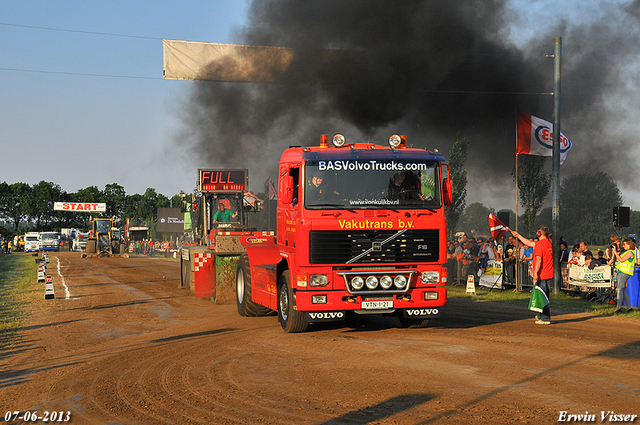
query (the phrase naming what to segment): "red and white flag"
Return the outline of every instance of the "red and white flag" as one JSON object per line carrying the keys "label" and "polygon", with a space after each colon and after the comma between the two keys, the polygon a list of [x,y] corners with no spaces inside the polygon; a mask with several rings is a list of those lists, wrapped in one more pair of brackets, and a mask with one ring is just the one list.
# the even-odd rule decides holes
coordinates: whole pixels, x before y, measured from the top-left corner
{"label": "red and white flag", "polygon": [[497,218],[493,214],[489,214],[489,222],[492,239],[495,241],[497,241],[503,237],[506,232],[511,230],[505,225]]}
{"label": "red and white flag", "polygon": [[269,179],[268,181],[269,187],[268,186],[269,192],[269,200],[273,200],[277,199],[277,192],[270,178]]}
{"label": "red and white flag", "polygon": [[[543,156],[553,156],[553,124],[540,118],[519,112],[517,124],[517,155],[521,154],[525,154]],[[568,152],[572,146],[571,141],[561,133],[560,140],[560,163],[562,164],[566,158]]]}

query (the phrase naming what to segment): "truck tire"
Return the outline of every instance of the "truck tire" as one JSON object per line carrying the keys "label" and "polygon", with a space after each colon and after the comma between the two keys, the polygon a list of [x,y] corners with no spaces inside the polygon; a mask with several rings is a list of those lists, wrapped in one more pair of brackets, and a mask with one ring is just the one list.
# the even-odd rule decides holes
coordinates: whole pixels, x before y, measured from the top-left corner
{"label": "truck tire", "polygon": [[241,255],[238,261],[236,276],[236,296],[238,313],[242,316],[249,317],[257,317],[267,315],[271,310],[252,301],[251,276],[249,260],[247,253]]}
{"label": "truck tire", "polygon": [[403,315],[403,310],[399,310],[395,313],[397,313],[397,317],[400,323],[400,327],[405,328],[423,328],[428,326],[429,319],[415,319],[405,318]]}
{"label": "truck tire", "polygon": [[97,253],[97,239],[95,238],[88,238],[87,240],[86,249],[86,253],[89,254],[93,254]]}
{"label": "truck tire", "polygon": [[305,314],[293,309],[293,294],[291,289],[289,271],[287,270],[280,276],[278,288],[278,319],[284,331],[288,333],[294,333],[303,332],[307,330],[309,323],[307,322]]}

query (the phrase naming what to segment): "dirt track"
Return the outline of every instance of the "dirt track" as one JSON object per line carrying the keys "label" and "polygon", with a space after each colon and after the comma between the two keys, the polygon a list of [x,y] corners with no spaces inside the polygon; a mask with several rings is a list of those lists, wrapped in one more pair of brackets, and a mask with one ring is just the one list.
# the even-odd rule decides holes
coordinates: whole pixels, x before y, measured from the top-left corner
{"label": "dirt track", "polygon": [[[284,334],[275,317],[244,318],[237,315],[235,305],[216,305],[179,288],[179,264],[176,260],[139,258],[81,259],[79,253],[52,253],[48,274],[53,274],[57,299],[44,301],[44,283],[28,295],[34,312],[19,333],[18,343],[0,354],[0,415],[7,411],[70,411],[72,424],[312,424],[551,423],[557,421],[562,410],[572,414],[594,413],[599,424],[601,411],[640,415],[640,329],[637,322],[617,317],[597,317],[585,314],[556,314],[553,326],[534,325],[529,311],[513,305],[451,298],[440,319],[425,329],[400,329],[394,319],[355,317],[344,322],[311,327],[310,333]],[[58,262],[70,296],[68,300],[57,267]]]}

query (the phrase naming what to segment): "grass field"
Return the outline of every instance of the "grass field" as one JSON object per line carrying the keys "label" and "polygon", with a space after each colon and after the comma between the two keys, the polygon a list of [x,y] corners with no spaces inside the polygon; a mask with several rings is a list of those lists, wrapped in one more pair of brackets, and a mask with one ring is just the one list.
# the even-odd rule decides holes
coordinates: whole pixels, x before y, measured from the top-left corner
{"label": "grass field", "polygon": [[10,344],[16,331],[21,325],[26,318],[29,310],[26,295],[29,290],[31,285],[35,282],[37,270],[32,256],[21,254],[2,254],[0,257],[0,347]]}
{"label": "grass field", "polygon": [[[553,315],[559,311],[570,312],[585,312],[600,315],[613,315],[616,306],[609,304],[603,304],[596,302],[592,302],[582,298],[570,296],[563,292],[555,295],[552,293],[550,301]],[[462,286],[449,286],[447,289],[449,297],[461,297],[473,298],[484,301],[503,302],[507,302],[521,305],[526,309],[528,305],[531,294],[522,292],[515,292],[511,290],[507,290],[503,291],[495,289],[491,291],[487,288],[476,288],[476,295],[466,295],[466,287]],[[633,319],[640,320],[640,310],[634,308],[634,311],[623,316]]]}

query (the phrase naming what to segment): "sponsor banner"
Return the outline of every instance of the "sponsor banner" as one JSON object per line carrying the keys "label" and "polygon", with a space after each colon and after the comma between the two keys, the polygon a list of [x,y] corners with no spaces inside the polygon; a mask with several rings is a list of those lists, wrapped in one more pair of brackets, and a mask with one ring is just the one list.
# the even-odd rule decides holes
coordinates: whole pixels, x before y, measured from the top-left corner
{"label": "sponsor banner", "polygon": [[306,314],[308,322],[323,322],[340,321],[346,319],[346,313],[343,311],[322,311],[320,312],[307,312]]}
{"label": "sponsor banner", "polygon": [[492,288],[492,287],[501,288],[502,286],[502,282],[501,278],[502,272],[502,263],[494,260],[489,260],[487,263],[487,267],[484,273],[480,276],[479,285]]}
{"label": "sponsor banner", "polygon": [[177,233],[183,233],[184,229],[184,213],[182,213],[180,208],[158,208],[157,217],[157,224],[156,229],[158,232]]}
{"label": "sponsor banner", "polygon": [[62,211],[85,212],[106,212],[106,203],[91,203],[69,202],[54,202],[54,211]]}
{"label": "sponsor banner", "polygon": [[569,283],[574,285],[597,286],[592,284],[602,284],[607,287],[610,286],[611,280],[611,266],[602,266],[596,267],[591,270],[588,267],[572,264],[568,266]]}

